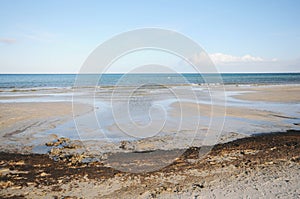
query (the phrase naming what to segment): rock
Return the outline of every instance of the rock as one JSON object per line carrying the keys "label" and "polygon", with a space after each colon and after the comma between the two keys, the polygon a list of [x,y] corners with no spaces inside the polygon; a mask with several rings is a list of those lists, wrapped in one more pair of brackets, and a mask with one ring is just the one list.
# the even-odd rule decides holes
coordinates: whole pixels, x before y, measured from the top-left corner
{"label": "rock", "polygon": [[65,196],[61,198],[65,199],[77,199],[77,197],[75,196]]}
{"label": "rock", "polygon": [[119,148],[125,150],[135,150],[135,147],[131,142],[127,141],[121,141],[120,144]]}
{"label": "rock", "polygon": [[0,176],[8,174],[10,170],[8,169],[10,168],[3,168],[1,169],[0,170]]}
{"label": "rock", "polygon": [[9,181],[0,181],[0,188],[4,189],[13,185],[13,182]]}
{"label": "rock", "polygon": [[60,154],[61,153],[61,149],[57,148],[53,148],[50,150],[50,154],[54,156],[56,156]]}
{"label": "rock", "polygon": [[296,162],[300,162],[300,156],[295,156],[291,158],[291,161]]}
{"label": "rock", "polygon": [[275,163],[272,161],[268,162],[263,163],[266,165],[273,165]]}
{"label": "rock", "polygon": [[54,142],[49,142],[45,144],[46,146],[51,147],[49,146],[54,146]]}
{"label": "rock", "polygon": [[273,147],[269,149],[272,151],[278,149],[276,148],[278,147]]}
{"label": "rock", "polygon": [[194,184],[191,186],[195,189],[198,188],[202,188],[200,189],[204,188],[204,185],[203,184]]}
{"label": "rock", "polygon": [[50,174],[43,172],[39,175],[42,177],[49,176]]}
{"label": "rock", "polygon": [[187,159],[186,161],[191,164],[195,164],[199,162],[199,159]]}
{"label": "rock", "polygon": [[68,145],[64,146],[64,148],[71,149],[79,148],[79,146],[73,143],[69,143],[71,144],[66,144]]}
{"label": "rock", "polygon": [[33,185],[34,186],[37,184],[34,182],[27,182],[26,184],[29,186]]}
{"label": "rock", "polygon": [[23,187],[21,186],[12,186],[11,189],[15,189],[13,190],[17,189],[21,189]]}
{"label": "rock", "polygon": [[[241,151],[244,153],[242,154],[249,155],[247,154],[253,155],[257,154],[259,151],[259,150],[246,149],[246,150]],[[275,146],[275,148],[276,148],[276,147]],[[272,149],[271,148],[271,150],[272,150]]]}
{"label": "rock", "polygon": [[70,163],[73,165],[77,164],[82,162],[82,161],[86,156],[83,154],[76,154],[72,155],[69,159]]}
{"label": "rock", "polygon": [[26,163],[22,160],[15,162],[9,162],[9,165],[20,166],[24,165]]}
{"label": "rock", "polygon": [[16,165],[20,166],[25,164],[25,163],[22,159],[21,161],[15,162],[15,166]]}
{"label": "rock", "polygon": [[48,146],[52,146],[67,145],[70,141],[70,139],[62,137],[53,142],[49,142],[44,145]]}
{"label": "rock", "polygon": [[157,189],[156,187],[154,191],[156,191],[153,193],[158,194],[162,193],[161,192],[160,188],[158,187]]}

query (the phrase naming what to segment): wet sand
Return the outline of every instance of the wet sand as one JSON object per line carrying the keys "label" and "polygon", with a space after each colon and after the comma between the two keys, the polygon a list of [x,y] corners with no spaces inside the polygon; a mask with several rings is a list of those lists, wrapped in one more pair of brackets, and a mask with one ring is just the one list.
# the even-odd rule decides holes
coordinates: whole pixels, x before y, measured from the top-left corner
{"label": "wet sand", "polygon": [[54,103],[10,103],[0,104],[1,120],[0,125],[1,123],[1,129],[6,128],[7,128],[25,120],[34,120],[39,119],[41,120],[50,118],[71,117],[72,117],[72,104],[70,103],[58,102]]}
{"label": "wet sand", "polygon": [[278,85],[268,86],[264,85],[266,86],[259,86],[248,88],[228,88],[231,90],[246,91],[249,93],[244,93],[243,95],[239,95],[235,97],[238,99],[254,101],[263,101],[274,102],[278,102],[285,103],[283,102],[294,103],[299,103],[300,97],[299,86],[297,85]]}
{"label": "wet sand", "polygon": [[[44,131],[52,128],[67,121],[72,120],[73,116],[72,107],[72,103],[66,102],[41,102],[39,103],[33,102],[29,103],[0,103],[0,134],[1,140],[0,151],[16,151],[24,153],[28,153],[32,152],[32,146],[35,143],[45,143],[50,140],[56,139],[57,135],[53,134],[45,135],[41,137],[34,137],[39,132]],[[92,110],[92,107],[84,104],[77,104],[78,109],[82,115]]]}
{"label": "wet sand", "polygon": [[[198,156],[200,150],[211,146],[203,146],[203,140],[193,137],[193,129],[189,128],[193,123],[192,116],[199,110],[204,119],[201,124],[200,133],[206,131],[208,122],[206,118],[211,117],[211,106],[205,103],[185,102],[181,104],[184,112],[179,112],[178,103],[171,103],[170,116],[176,118],[181,114],[187,120],[183,130],[175,138],[167,132],[172,132],[172,126],[165,129],[167,131],[164,135],[137,140],[113,142],[89,140],[84,141],[59,138],[61,133],[57,127],[73,119],[71,102],[55,102],[1,103],[0,108],[1,125],[0,130],[1,141],[0,154],[0,196],[4,198],[63,198],[184,198],[240,198],[248,196],[255,198],[296,198],[300,196],[298,180],[300,176],[300,126],[299,97],[300,89],[299,85],[285,85],[263,86],[225,86],[228,96],[228,102],[226,108],[226,115],[222,115],[224,107],[216,104],[213,115],[216,119],[225,116],[225,123],[223,131],[217,141],[219,143],[203,159]],[[165,162],[172,159],[157,171],[136,174],[123,172],[113,169],[125,167],[134,169],[136,165],[151,165]],[[76,117],[90,113],[93,109],[91,105],[78,104]],[[33,148],[38,145],[45,149],[44,154],[33,154]],[[263,132],[281,132],[258,135]],[[110,126],[113,131],[116,126]],[[47,133],[53,128],[53,133]],[[147,155],[153,159],[146,159]],[[174,142],[168,141],[172,138]]]}

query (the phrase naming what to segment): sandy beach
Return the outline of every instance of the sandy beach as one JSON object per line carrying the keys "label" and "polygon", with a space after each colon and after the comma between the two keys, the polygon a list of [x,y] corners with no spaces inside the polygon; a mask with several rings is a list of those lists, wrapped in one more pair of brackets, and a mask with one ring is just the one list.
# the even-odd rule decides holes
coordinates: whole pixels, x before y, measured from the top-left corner
{"label": "sandy beach", "polygon": [[300,25],[300,1],[294,0],[276,1],[168,1],[164,0],[150,1],[66,1],[62,0],[20,1],[1,1],[0,34],[0,199],[225,199],[300,199]]}
{"label": "sandy beach", "polygon": [[[296,198],[300,195],[298,182],[300,165],[299,149],[300,131],[289,131],[282,133],[265,134],[237,140],[224,144],[216,145],[212,151],[202,160],[198,159],[199,148],[189,148],[170,165],[158,171],[140,174],[124,173],[105,166],[99,162],[91,163],[72,162],[68,160],[54,161],[47,155],[36,155],[32,154],[26,155],[7,153],[1,153],[1,197],[38,198],[163,198],[241,198],[250,196],[254,198]],[[127,159],[130,154],[123,154],[122,158]],[[156,160],[165,159],[163,155]]]}
{"label": "sandy beach", "polygon": [[[250,86],[252,87],[227,85],[225,88],[228,102],[226,108],[226,113],[223,131],[218,138],[217,146],[203,146],[202,132],[208,129],[206,118],[211,116],[211,105],[199,102],[169,103],[169,116],[176,119],[181,114],[187,119],[192,117],[199,110],[204,120],[196,137],[188,126],[183,126],[181,132],[172,137],[172,126],[166,126],[163,134],[136,140],[125,140],[111,141],[103,139],[78,139],[70,134],[63,134],[65,130],[72,132],[73,127],[68,123],[73,122],[72,104],[67,97],[60,102],[6,102],[0,104],[1,131],[1,141],[0,170],[1,174],[0,195],[5,198],[15,197],[36,198],[130,198],[134,197],[143,198],[242,198],[250,195],[255,198],[299,198],[299,149],[300,140],[299,125],[299,108],[300,90],[298,85]],[[76,104],[76,114],[73,118],[84,117],[102,108],[94,107],[90,104]],[[213,116],[217,118],[222,116],[222,105],[215,105]],[[206,156],[198,155],[208,148]],[[108,126],[108,130],[115,131],[114,126]],[[0,100],[7,100],[6,96],[0,96]],[[185,112],[179,112],[179,105]]]}

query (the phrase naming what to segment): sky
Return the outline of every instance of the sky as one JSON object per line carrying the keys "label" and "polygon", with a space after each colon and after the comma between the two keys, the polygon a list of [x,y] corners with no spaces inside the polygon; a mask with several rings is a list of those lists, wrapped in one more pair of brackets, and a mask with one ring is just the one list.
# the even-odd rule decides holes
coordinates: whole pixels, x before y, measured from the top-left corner
{"label": "sky", "polygon": [[92,51],[103,42],[120,33],[134,29],[149,27],[163,28],[176,31],[187,36],[197,42],[208,54],[220,72],[300,72],[300,1],[296,0],[262,0],[230,0],[226,1],[174,0],[117,0],[104,1],[50,0],[36,1],[28,0],[0,0],[0,73],[77,73],[84,62]]}

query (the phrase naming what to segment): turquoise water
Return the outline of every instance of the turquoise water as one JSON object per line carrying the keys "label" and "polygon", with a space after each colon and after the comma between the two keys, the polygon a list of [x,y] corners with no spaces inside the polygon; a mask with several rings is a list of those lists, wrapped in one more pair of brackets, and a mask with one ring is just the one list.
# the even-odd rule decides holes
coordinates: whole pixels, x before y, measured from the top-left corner
{"label": "turquoise water", "polygon": [[[84,75],[84,86],[94,86],[94,82],[98,82],[98,85],[116,85],[121,78],[126,84],[133,85],[147,83],[168,85],[169,84],[183,84],[187,83],[198,84],[206,83],[204,79],[210,83],[222,83],[216,77],[218,76],[211,74],[207,74],[202,76],[197,74],[131,74],[124,77],[122,74],[105,74],[101,76],[100,81],[98,81],[99,77],[98,75]],[[27,88],[60,87],[73,87],[76,79],[76,74],[0,74],[0,89]],[[222,80],[224,84],[300,84],[300,73],[262,73],[260,74],[221,74]]]}

